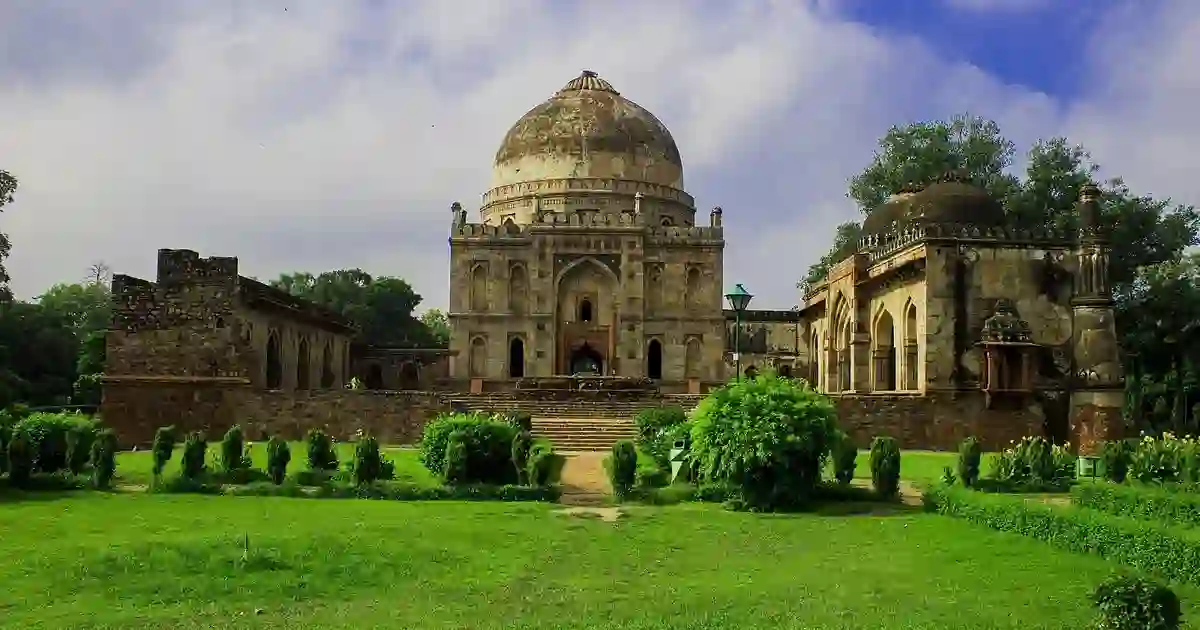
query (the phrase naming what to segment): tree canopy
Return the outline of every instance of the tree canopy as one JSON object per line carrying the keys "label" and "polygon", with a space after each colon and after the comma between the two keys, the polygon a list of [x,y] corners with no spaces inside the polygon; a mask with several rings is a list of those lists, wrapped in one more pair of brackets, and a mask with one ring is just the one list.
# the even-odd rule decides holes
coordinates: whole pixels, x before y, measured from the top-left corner
{"label": "tree canopy", "polygon": [[[848,195],[863,213],[869,213],[902,187],[932,183],[949,171],[959,172],[994,196],[1003,205],[1013,225],[1025,227],[1048,226],[1075,228],[1077,219],[1074,208],[1082,186],[1095,179],[1100,169],[1085,148],[1060,137],[1037,142],[1029,149],[1021,178],[1013,173],[1016,145],[1002,135],[999,126],[991,120],[963,115],[947,121],[919,122],[892,128],[883,136],[870,164],[850,180]],[[1131,282],[1139,267],[1178,259],[1185,248],[1197,244],[1200,217],[1195,208],[1132,193],[1120,178],[1115,177],[1099,183],[1104,193],[1101,220],[1111,230],[1113,243],[1111,279],[1118,285]],[[840,224],[830,251],[810,268],[801,286],[806,289],[823,278],[831,266],[851,253],[860,235],[860,223]]]}
{"label": "tree canopy", "polygon": [[377,278],[359,269],[344,269],[315,274],[300,272],[280,275],[271,285],[339,312],[356,323],[361,329],[361,341],[372,345],[400,347],[444,347],[437,334],[413,315],[422,298],[401,278],[382,276]]}
{"label": "tree canopy", "polygon": [[[7,302],[11,300],[12,296],[9,284],[10,279],[4,263],[11,250],[11,245],[6,233],[0,233],[0,302]],[[13,201],[15,192],[18,186],[18,179],[5,170],[0,170],[0,212],[3,212],[5,206]]]}

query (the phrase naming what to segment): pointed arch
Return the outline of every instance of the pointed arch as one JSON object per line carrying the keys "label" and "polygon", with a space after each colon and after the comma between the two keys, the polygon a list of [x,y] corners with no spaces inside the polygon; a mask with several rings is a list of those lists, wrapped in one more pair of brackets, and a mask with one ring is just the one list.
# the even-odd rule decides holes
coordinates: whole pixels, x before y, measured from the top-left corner
{"label": "pointed arch", "polygon": [[647,365],[647,377],[654,380],[661,380],[663,377],[663,349],[661,341],[656,338],[651,338],[647,345],[646,357]]}
{"label": "pointed arch", "polygon": [[584,298],[579,303],[577,318],[577,321],[582,322],[592,322],[594,318],[594,306],[589,298]]}
{"label": "pointed arch", "polygon": [[272,390],[282,389],[283,371],[281,345],[279,333],[277,330],[271,330],[268,335],[266,349],[265,374],[265,385],[267,389]]}
{"label": "pointed arch", "polygon": [[471,267],[470,282],[470,310],[477,312],[485,312],[489,310],[488,282],[488,269],[486,263],[476,263]]}
{"label": "pointed arch", "polygon": [[852,311],[850,303],[844,293],[839,290],[834,300],[834,305],[829,323],[831,327],[830,332],[831,349],[830,347],[831,365],[835,370],[836,380],[831,388],[835,391],[849,391],[852,387],[851,375],[852,321]]}
{"label": "pointed arch", "polygon": [[510,378],[523,378],[525,375],[525,344],[523,339],[519,336],[515,336],[510,339],[509,344],[508,370]]}
{"label": "pointed arch", "polygon": [[593,266],[602,274],[618,285],[620,280],[613,270],[606,265],[595,258],[590,256],[586,256],[575,260],[568,264],[561,270],[557,274],[555,278],[555,286],[557,291],[565,277],[575,270],[587,265]]}
{"label": "pointed arch", "polygon": [[904,309],[904,324],[903,328],[904,334],[904,357],[903,361],[904,379],[903,388],[910,390],[920,389],[919,384],[920,364],[919,353],[918,320],[917,305],[910,299]]}
{"label": "pointed arch", "polygon": [[690,379],[702,377],[702,345],[699,337],[689,337],[685,346],[685,376]]}
{"label": "pointed arch", "polygon": [[335,382],[335,378],[333,368],[333,351],[331,342],[327,341],[324,347],[323,352],[321,368],[320,387],[323,389],[329,389],[333,387]]}
{"label": "pointed arch", "polygon": [[369,365],[365,386],[367,389],[376,390],[383,389],[384,385],[383,369],[381,365],[377,363],[373,363]]}
{"label": "pointed arch", "polygon": [[486,375],[487,353],[486,339],[482,337],[474,337],[470,342],[469,365],[469,370],[470,376],[478,378]]}
{"label": "pointed arch", "polygon": [[703,280],[702,273],[698,267],[690,266],[687,270],[685,278],[685,303],[692,307],[702,305]]}
{"label": "pointed arch", "polygon": [[509,272],[508,295],[509,311],[515,315],[525,315],[527,312],[527,303],[529,292],[528,276],[524,265],[520,264],[513,264],[510,268]]}
{"label": "pointed arch", "polygon": [[821,378],[822,374],[821,367],[823,358],[820,340],[820,333],[815,325],[811,332],[809,351],[810,362],[809,367],[809,377],[810,385],[819,390],[823,391],[824,387],[821,383]]}
{"label": "pointed arch", "polygon": [[881,308],[876,316],[872,331],[874,368],[873,379],[874,390],[881,391],[890,391],[896,389],[896,363],[895,328],[893,319],[889,311],[885,308]]}
{"label": "pointed arch", "polygon": [[404,390],[416,390],[420,389],[420,368],[417,362],[409,360],[403,363],[400,367],[399,375],[400,379],[400,384],[399,389]]}
{"label": "pointed arch", "polygon": [[296,368],[296,385],[297,389],[305,390],[310,389],[310,378],[311,374],[310,357],[310,347],[307,337],[301,337],[298,344]]}

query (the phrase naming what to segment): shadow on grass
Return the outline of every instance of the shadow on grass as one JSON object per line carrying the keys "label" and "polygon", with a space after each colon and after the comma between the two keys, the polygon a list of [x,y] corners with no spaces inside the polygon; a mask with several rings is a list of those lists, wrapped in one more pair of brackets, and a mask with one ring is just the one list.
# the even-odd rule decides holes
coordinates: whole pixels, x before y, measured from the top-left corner
{"label": "shadow on grass", "polygon": [[855,501],[853,502],[829,502],[818,505],[811,513],[822,516],[882,516],[886,517],[895,516],[905,516],[923,512],[923,507],[898,502],[869,501],[871,502]]}
{"label": "shadow on grass", "polygon": [[83,489],[73,490],[22,490],[9,487],[0,488],[0,504],[4,504],[28,502],[44,502],[73,499],[89,491]]}

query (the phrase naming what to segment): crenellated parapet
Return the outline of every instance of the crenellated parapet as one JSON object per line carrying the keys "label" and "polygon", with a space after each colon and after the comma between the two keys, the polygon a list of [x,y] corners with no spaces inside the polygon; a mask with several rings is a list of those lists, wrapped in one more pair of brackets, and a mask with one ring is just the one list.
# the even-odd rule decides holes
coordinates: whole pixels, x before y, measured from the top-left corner
{"label": "crenellated parapet", "polygon": [[905,224],[891,230],[865,236],[859,242],[858,252],[866,255],[871,262],[880,260],[906,248],[922,242],[945,240],[1009,246],[1061,246],[1073,242],[1073,236],[1069,231],[1050,228],[1023,228],[1008,226],[985,226],[962,223],[929,223],[925,224]]}
{"label": "crenellated parapet", "polygon": [[666,226],[649,228],[648,244],[661,246],[684,245],[702,245],[719,246],[724,244],[723,233],[723,227],[693,226],[689,227]]}
{"label": "crenellated parapet", "polygon": [[614,194],[624,196],[631,196],[639,193],[645,196],[672,202],[694,208],[694,198],[684,191],[667,186],[653,183],[609,178],[567,178],[563,179],[549,179],[509,184],[496,187],[484,194],[482,199],[483,209],[490,209],[501,205],[506,210],[529,206],[535,197],[549,197],[579,193]]}
{"label": "crenellated parapet", "polygon": [[548,214],[541,217],[539,222],[529,225],[510,223],[495,225],[477,223],[453,222],[451,229],[451,241],[492,241],[498,244],[517,244],[528,242],[533,234],[551,232],[559,229],[587,228],[598,229],[624,229],[642,231],[652,244],[723,244],[723,226],[664,226],[647,223],[642,215],[629,212],[618,214],[584,213],[566,214]]}

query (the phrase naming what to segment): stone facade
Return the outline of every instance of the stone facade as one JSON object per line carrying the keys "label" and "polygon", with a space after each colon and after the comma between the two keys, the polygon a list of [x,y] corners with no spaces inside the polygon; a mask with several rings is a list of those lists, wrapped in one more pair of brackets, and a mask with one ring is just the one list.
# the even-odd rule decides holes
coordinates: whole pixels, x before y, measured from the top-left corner
{"label": "stone facade", "polygon": [[[1094,449],[1095,435],[1112,436],[1119,433],[1121,374],[1108,285],[1092,286],[1107,275],[1107,248],[1094,226],[1076,233],[1019,230],[1005,226],[1003,210],[982,191],[952,177],[926,188],[904,191],[867,217],[859,250],[833,267],[826,278],[808,290],[801,316],[812,360],[806,376],[822,390],[839,395],[845,425],[879,427],[878,432],[923,437],[930,445],[953,446],[946,440],[970,428],[985,444],[1000,445],[1022,435],[1047,435],[1059,441],[1071,440],[1086,453]],[[1089,185],[1080,202],[1081,217],[1095,211],[1097,190]],[[882,392],[897,394],[878,399]]]}
{"label": "stone facade", "polygon": [[725,310],[726,325],[726,358],[728,368],[736,368],[735,351],[739,355],[742,373],[749,377],[769,370],[786,377],[803,377],[807,375],[809,360],[807,348],[803,342],[804,330],[801,321],[799,308],[790,310],[748,310],[740,315],[741,328],[740,332],[735,329],[740,318],[731,310]]}
{"label": "stone facade", "polygon": [[719,207],[710,212],[707,226],[696,226],[694,199],[683,190],[682,161],[670,133],[651,113],[623,97],[595,73],[585,72],[515,123],[496,154],[492,189],[484,195],[478,223],[469,222],[461,204],[452,206],[449,320],[452,328],[450,377],[482,392],[523,378],[582,373],[653,379],[667,388],[695,390],[726,378],[722,278],[724,240]]}

